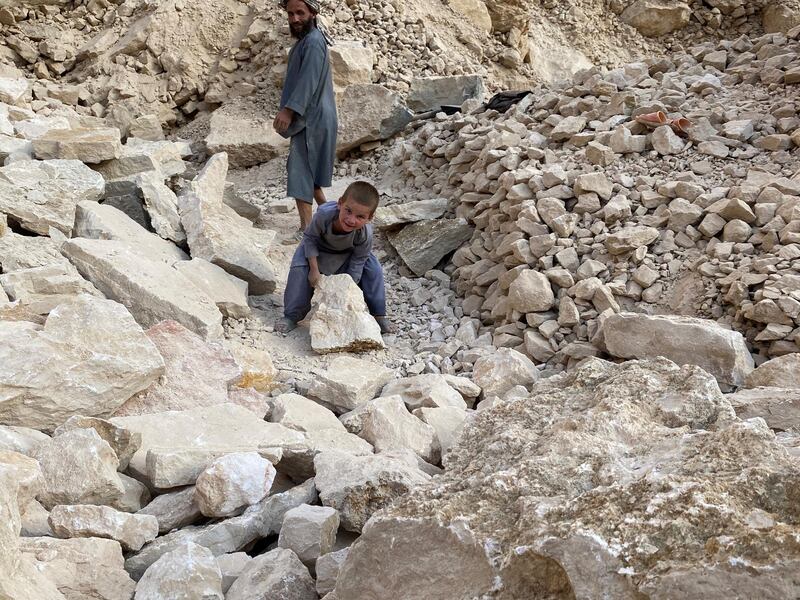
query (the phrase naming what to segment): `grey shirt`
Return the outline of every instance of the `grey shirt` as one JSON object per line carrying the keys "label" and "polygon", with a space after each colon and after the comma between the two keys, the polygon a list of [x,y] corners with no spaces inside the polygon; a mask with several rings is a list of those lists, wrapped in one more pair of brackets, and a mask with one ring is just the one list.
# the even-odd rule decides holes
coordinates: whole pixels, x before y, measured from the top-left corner
{"label": "grey shirt", "polygon": [[329,275],[344,272],[350,275],[356,283],[360,281],[364,266],[371,252],[373,235],[372,226],[370,222],[361,228],[345,234],[338,234],[333,232],[333,223],[338,219],[339,213],[338,202],[330,201],[319,207],[311,222],[304,233],[302,244],[306,258],[316,256],[320,272],[325,275]]}

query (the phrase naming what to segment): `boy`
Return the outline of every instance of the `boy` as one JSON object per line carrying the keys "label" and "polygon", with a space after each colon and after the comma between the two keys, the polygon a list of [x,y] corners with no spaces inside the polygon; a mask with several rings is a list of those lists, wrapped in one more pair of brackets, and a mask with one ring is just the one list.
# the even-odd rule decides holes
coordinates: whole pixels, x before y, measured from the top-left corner
{"label": "boy", "polygon": [[313,291],[321,276],[348,273],[363,291],[366,304],[379,326],[382,333],[389,333],[391,328],[386,317],[384,278],[380,264],[372,252],[372,220],[379,203],[379,193],[370,183],[358,181],[350,184],[338,202],[327,202],[319,207],[293,257],[284,294],[284,316],[276,325],[276,330],[283,333],[291,332],[310,310]]}

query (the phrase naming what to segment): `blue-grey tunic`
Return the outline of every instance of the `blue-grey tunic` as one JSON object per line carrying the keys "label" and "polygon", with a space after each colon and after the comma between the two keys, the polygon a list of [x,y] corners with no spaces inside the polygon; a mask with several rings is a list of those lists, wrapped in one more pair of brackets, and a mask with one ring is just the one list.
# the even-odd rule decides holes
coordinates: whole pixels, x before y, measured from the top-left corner
{"label": "blue-grey tunic", "polygon": [[306,128],[291,138],[290,151],[287,163],[288,180],[287,195],[311,204],[315,187],[330,187],[332,180],[338,123],[327,44],[322,33],[314,27],[306,36],[297,42],[290,52],[280,106],[289,108],[306,121]]}

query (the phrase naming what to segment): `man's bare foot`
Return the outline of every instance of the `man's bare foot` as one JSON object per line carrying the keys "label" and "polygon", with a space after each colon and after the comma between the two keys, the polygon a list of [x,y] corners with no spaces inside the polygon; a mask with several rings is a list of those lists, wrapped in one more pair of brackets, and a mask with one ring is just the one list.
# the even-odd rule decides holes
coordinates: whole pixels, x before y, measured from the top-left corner
{"label": "man's bare foot", "polygon": [[392,334],[396,332],[395,327],[391,324],[386,316],[374,316],[375,321],[379,324],[381,335],[388,334]]}
{"label": "man's bare foot", "polygon": [[297,327],[297,323],[288,318],[284,317],[276,321],[274,328],[276,332],[283,333],[288,333],[293,330]]}

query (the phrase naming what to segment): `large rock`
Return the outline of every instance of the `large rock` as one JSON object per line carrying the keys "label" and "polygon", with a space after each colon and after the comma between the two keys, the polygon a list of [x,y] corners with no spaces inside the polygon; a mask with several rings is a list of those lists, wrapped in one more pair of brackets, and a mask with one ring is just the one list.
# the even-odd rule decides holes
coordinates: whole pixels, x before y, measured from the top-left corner
{"label": "large rock", "polygon": [[130,600],[134,595],[135,583],[124,569],[124,560],[120,544],[112,540],[96,538],[57,539],[50,537],[26,537],[20,539],[20,553],[29,557],[37,570],[59,590],[69,600],[81,600],[87,598],[105,600]]}
{"label": "large rock", "polygon": [[555,302],[555,297],[549,279],[541,272],[531,269],[527,269],[520,272],[509,287],[508,293],[509,303],[512,308],[522,313],[541,312],[549,310]]}
{"label": "large rock", "polygon": [[313,570],[316,562],[319,557],[332,551],[334,545],[339,524],[339,516],[337,511],[330,507],[301,505],[286,512],[279,536],[278,546],[292,550],[300,559],[306,567]]}
{"label": "large rock", "polygon": [[119,460],[119,470],[124,471],[127,467],[133,454],[138,450],[141,444],[141,434],[118,427],[109,421],[99,418],[76,415],[69,418],[52,433],[54,437],[76,429],[92,429],[104,440],[109,444]]}
{"label": "large rock", "polygon": [[318,600],[314,581],[306,568],[294,552],[283,548],[277,548],[255,558],[242,572],[238,579],[232,584],[226,596],[226,600],[253,600],[257,598],[268,598],[272,600]]}
{"label": "large rock", "polygon": [[345,428],[337,418],[333,412],[315,402],[297,394],[287,393],[281,395],[274,399],[272,412],[269,421],[279,423],[291,429],[306,432],[310,432],[325,429],[339,429],[344,432]]}
{"label": "large rock", "polygon": [[726,396],[735,410],[738,417],[742,419],[763,418],[769,427],[776,430],[800,433],[800,389],[789,389],[774,387],[756,387],[749,389],[744,389]]}
{"label": "large rock", "polygon": [[122,211],[110,205],[90,202],[82,202],[76,208],[73,236],[77,238],[86,238],[100,240],[113,240],[124,242],[131,250],[139,253],[147,259],[171,265],[177,261],[186,261],[189,257],[182,250],[173,244],[148,231]]}
{"label": "large rock", "polygon": [[230,448],[237,452],[257,451],[261,448],[278,448],[295,443],[301,443],[305,440],[303,434],[273,423],[264,422],[247,409],[228,403],[199,409],[114,418],[110,420],[117,425],[142,434],[142,446],[131,460],[130,467],[135,473],[143,475],[147,472],[146,457],[149,450],[163,447],[201,450],[208,449],[218,451]]}
{"label": "large rock", "polygon": [[37,237],[17,234],[11,231],[0,232],[0,263],[3,273],[7,274],[11,272],[25,269],[50,266],[58,267],[74,275],[78,275],[77,271],[67,259],[61,255],[58,244],[52,239],[48,237]]}
{"label": "large rock", "polygon": [[35,429],[0,425],[0,450],[7,450],[23,454],[30,456],[35,447],[40,443],[49,439],[49,436]]}
{"label": "large rock", "polygon": [[387,206],[379,206],[375,212],[374,221],[375,226],[379,228],[389,228],[414,222],[438,219],[445,213],[449,202],[447,198],[435,198],[431,199],[400,203]]}
{"label": "large rock", "polygon": [[476,27],[488,33],[492,31],[492,19],[487,8],[486,3],[482,0],[451,0],[448,5],[462,15],[471,23]]}
{"label": "large rock", "polygon": [[322,276],[315,290],[310,321],[311,347],[318,353],[340,352],[344,351],[359,352],[383,348],[384,345],[377,322],[369,313],[361,290],[352,278],[346,274]]}
{"label": "large rock", "polygon": [[30,89],[30,84],[28,80],[23,77],[16,78],[4,76],[0,78],[0,102],[14,105],[25,97],[28,93]]}
{"label": "large rock", "polygon": [[370,443],[358,436],[348,432],[339,426],[335,428],[319,429],[306,433],[306,439],[303,443],[290,445],[284,449],[283,457],[278,466],[281,472],[286,474],[296,480],[302,480],[315,475],[314,460],[317,455],[324,452],[335,451],[358,456],[373,455],[373,448]]}
{"label": "large rock", "polygon": [[509,32],[513,28],[521,29],[523,32],[527,31],[527,25],[531,8],[525,0],[486,0],[486,5],[491,18],[493,31],[501,33]]}
{"label": "large rock", "polygon": [[331,361],[327,370],[313,378],[308,394],[319,399],[338,413],[349,411],[377,396],[379,391],[395,376],[393,371],[377,363],[348,356],[340,356]]}
{"label": "large rock", "polygon": [[381,396],[387,397],[396,395],[400,397],[411,412],[417,408],[428,407],[438,407],[447,406],[466,409],[466,403],[460,393],[450,386],[446,378],[439,374],[424,374],[397,379],[388,383],[381,391]]}
{"label": "large rock", "polygon": [[685,27],[689,22],[691,11],[690,7],[684,2],[675,2],[671,0],[636,0],[623,11],[620,18],[626,23],[634,27],[645,36],[654,37],[662,36]]}
{"label": "large rock", "polygon": [[182,599],[223,600],[221,572],[212,552],[202,546],[189,542],[174,550],[166,553],[147,569],[136,587],[135,600],[165,600]]}
{"label": "large rock", "polygon": [[69,268],[63,265],[50,265],[48,266],[17,270],[0,276],[0,285],[6,293],[10,301],[19,301],[21,305],[38,314],[46,315],[56,306],[81,294],[89,294],[99,297],[103,297],[101,293],[91,284],[81,277],[73,268]]}
{"label": "large rock", "polygon": [[62,251],[83,275],[108,297],[124,304],[142,326],[149,327],[169,318],[177,321],[205,339],[222,337],[222,316],[214,302],[182,275],[163,262],[148,259],[125,243],[117,241],[76,238],[63,243]]}
{"label": "large rock", "polygon": [[438,462],[440,457],[440,450],[434,429],[409,413],[402,398],[398,396],[387,396],[370,401],[340,417],[348,430],[371,443],[377,452],[406,449],[411,450],[427,462],[434,464]]}
{"label": "large rock", "polygon": [[269,494],[276,472],[271,463],[254,452],[228,454],[215,460],[198,477],[195,489],[195,499],[202,513],[210,517],[223,517],[235,514],[243,509],[260,501]]}
{"label": "large rock", "polygon": [[357,148],[363,143],[387,139],[404,129],[411,120],[412,114],[404,104],[399,95],[378,84],[355,84],[347,87],[342,94],[338,111],[339,121],[337,140],[337,151],[341,153]]}
{"label": "large rock", "polygon": [[17,505],[22,510],[40,494],[45,483],[41,468],[36,460],[18,452],[7,450],[0,450],[0,472],[11,478],[11,487],[16,490]]}
{"label": "large rock", "polygon": [[245,168],[268,161],[287,151],[290,141],[277,134],[272,125],[272,118],[261,109],[250,106],[248,101],[237,100],[226,104],[212,113],[210,123],[209,133],[205,140],[210,154],[227,153],[231,166],[235,168]]}
{"label": "large rock", "polygon": [[51,508],[49,520],[50,526],[57,537],[68,538],[102,538],[116,540],[125,550],[138,551],[147,542],[155,539],[159,530],[157,518],[149,515],[135,515],[115,510],[107,506],[77,505],[61,505]]}
{"label": "large rock", "polygon": [[330,552],[319,557],[316,562],[315,566],[316,586],[317,592],[322,598],[334,589],[340,570],[350,551],[349,547],[334,552]]}
{"label": "large rock", "polygon": [[99,164],[94,167],[108,181],[131,178],[136,175],[158,173],[163,179],[184,173],[187,168],[182,157],[192,153],[188,143],[184,142],[161,141],[151,141],[133,137],[129,137],[117,158]]}
{"label": "large rock", "polygon": [[179,490],[159,495],[136,514],[143,515],[149,515],[157,518],[159,534],[163,534],[177,528],[182,528],[204,518],[194,498],[194,487],[190,486]]}
{"label": "large rock", "polygon": [[412,413],[425,423],[431,426],[435,430],[443,458],[450,449],[456,442],[465,425],[468,413],[462,409],[450,406],[444,406],[440,407],[424,407],[416,410]]}
{"label": "large rock", "polygon": [[84,128],[52,130],[33,140],[33,148],[35,157],[41,160],[55,159],[76,160],[86,163],[94,164],[119,157],[122,149],[119,129],[113,128],[100,128],[96,129]]}
{"label": "large rock", "polygon": [[228,386],[241,379],[242,371],[231,355],[222,345],[205,342],[202,338],[175,321],[163,321],[148,329],[146,333],[164,359],[165,371],[158,381],[129,400],[114,412],[114,416],[124,416],[199,408],[228,402]]}
{"label": "large rock", "polygon": [[144,209],[149,216],[152,227],[158,235],[164,239],[180,244],[186,243],[186,235],[180,220],[178,209],[178,200],[175,194],[163,181],[163,174],[155,171],[150,171],[137,176],[134,181],[141,192]]}
{"label": "large rock", "polygon": [[334,91],[338,95],[351,84],[372,84],[372,77],[374,58],[374,54],[371,48],[367,47],[361,42],[338,41],[329,48],[329,56],[332,72]]}
{"label": "large rock", "polygon": [[255,228],[250,221],[238,214],[223,202],[225,179],[228,167],[227,154],[221,153],[213,156],[193,181],[189,191],[179,197],[179,211],[192,256],[202,258],[225,269],[229,273],[248,282],[250,294],[264,294],[273,291],[276,285],[274,269],[268,257],[270,248],[275,236],[275,232]]}
{"label": "large rock", "polygon": [[418,276],[422,276],[428,271],[436,267],[440,260],[469,240],[472,236],[473,228],[463,219],[442,219],[430,221],[421,221],[407,226],[397,233],[389,235],[389,241],[409,268]]}
{"label": "large rock", "polygon": [[42,330],[30,323],[5,321],[0,322],[0,423],[53,430],[71,416],[76,415],[107,417],[134,394],[154,382],[164,371],[164,363],[158,351],[124,307],[111,301],[84,295],[60,305],[50,313]]}
{"label": "large rock", "polygon": [[800,24],[800,11],[795,3],[776,1],[768,4],[764,9],[762,13],[762,23],[765,33],[785,33]]}
{"label": "large rock", "polygon": [[770,387],[800,389],[800,353],[792,353],[766,361],[749,374],[747,376],[745,380],[745,388],[764,387]]}
{"label": "large rock", "polygon": [[417,112],[422,112],[430,110],[439,110],[442,106],[451,105],[461,106],[467,99],[483,100],[484,88],[483,80],[480,75],[458,75],[456,76],[441,76],[416,78],[411,81],[410,88],[407,98],[408,107]]}
{"label": "large rock", "polygon": [[401,460],[380,455],[364,456],[354,456],[340,452],[332,451],[319,454],[314,461],[316,476],[314,480],[323,504],[337,509],[340,513],[341,525],[349,531],[360,532],[373,513],[385,507],[415,486],[429,482],[431,476]]}
{"label": "large rock", "polygon": [[92,429],[78,429],[64,433],[40,444],[33,453],[33,458],[39,461],[45,481],[44,490],[37,496],[43,506],[48,509],[61,504],[82,504],[105,505],[122,496],[125,490],[117,470],[119,462],[111,446]]}
{"label": "large rock", "polygon": [[248,317],[252,313],[247,300],[248,292],[248,283],[227,273],[224,269],[201,258],[193,258],[192,260],[175,262],[173,266],[180,273],[213,300],[222,314],[228,317],[239,319]]}
{"label": "large rock", "polygon": [[532,361],[523,354],[513,349],[507,348],[500,348],[494,352],[481,357],[475,362],[473,372],[473,380],[482,390],[485,397],[495,396],[502,397],[512,388],[519,385],[528,386],[538,380],[539,373]]}
{"label": "large rock", "polygon": [[275,386],[278,372],[269,353],[262,348],[246,345],[240,341],[233,339],[226,339],[225,346],[243,372],[241,379],[237,382],[237,387],[244,389],[251,388],[260,392],[270,392]]}
{"label": "large rock", "polygon": [[663,356],[680,365],[690,364],[699,366],[715,377],[721,385],[739,386],[743,384],[747,375],[753,370],[754,363],[743,336],[738,332],[724,328],[712,321],[688,317],[627,313],[623,312],[609,316],[602,326],[603,340],[610,355],[622,358],[652,358]]}
{"label": "large rock", "polygon": [[103,197],[105,184],[101,176],[79,161],[75,160],[53,160],[49,161],[18,161],[0,169],[0,211],[14,218],[24,229],[42,235],[47,235],[51,226],[68,235],[72,234],[76,205],[82,201],[96,201]]}
{"label": "large rock", "polygon": [[608,236],[605,241],[606,248],[610,254],[617,255],[634,250],[640,247],[647,246],[659,238],[659,232],[655,227],[633,226],[631,227],[626,227]]}

